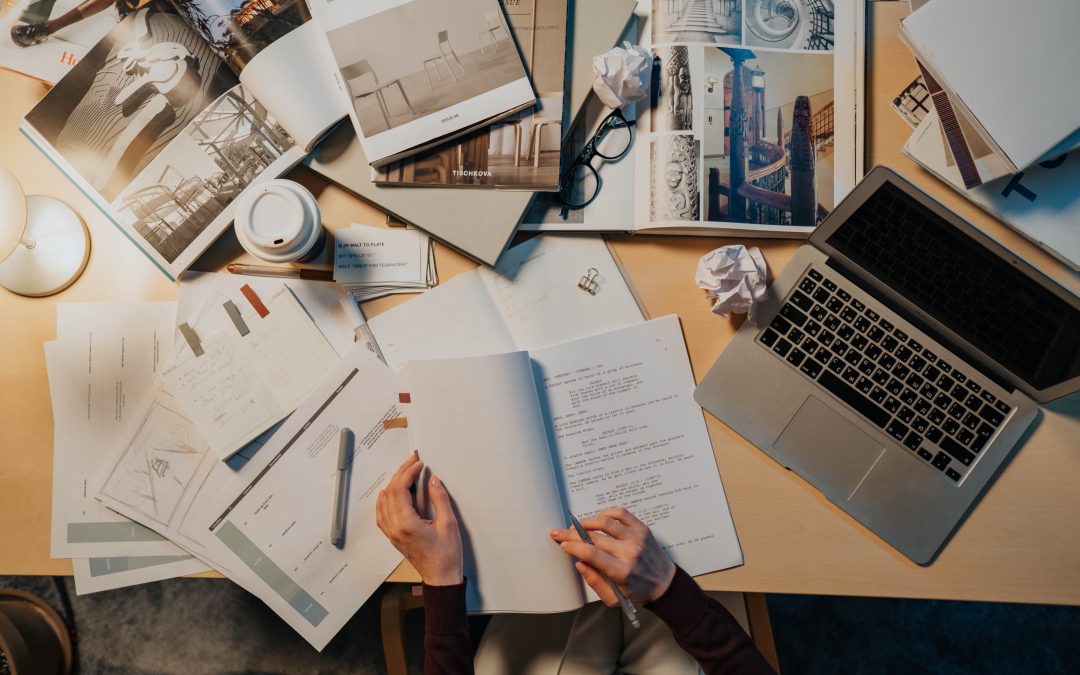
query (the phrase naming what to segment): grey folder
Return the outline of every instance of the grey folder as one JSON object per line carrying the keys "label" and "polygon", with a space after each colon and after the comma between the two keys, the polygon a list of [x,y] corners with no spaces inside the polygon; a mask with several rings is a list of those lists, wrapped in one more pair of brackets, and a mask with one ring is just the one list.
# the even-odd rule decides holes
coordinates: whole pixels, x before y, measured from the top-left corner
{"label": "grey folder", "polygon": [[[494,265],[509,241],[535,195],[527,191],[464,190],[428,187],[378,187],[370,181],[371,168],[351,125],[344,122],[310,154],[308,162],[310,168],[400,220],[423,229],[440,241],[483,263]],[[572,32],[570,64],[569,108],[573,122],[583,108],[593,80],[592,58],[610,49],[622,35],[637,4],[636,0],[573,0],[569,28]]]}

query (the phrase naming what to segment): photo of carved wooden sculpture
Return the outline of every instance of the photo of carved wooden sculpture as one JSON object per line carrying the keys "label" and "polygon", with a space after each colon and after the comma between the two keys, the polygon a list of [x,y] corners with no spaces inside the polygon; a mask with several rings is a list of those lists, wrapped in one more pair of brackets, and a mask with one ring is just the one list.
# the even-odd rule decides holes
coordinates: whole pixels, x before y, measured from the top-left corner
{"label": "photo of carved wooden sculpture", "polygon": [[700,144],[692,136],[680,135],[666,135],[654,138],[651,145],[651,215],[653,221],[695,221],[700,219],[700,203],[698,169]]}
{"label": "photo of carved wooden sculpture", "polygon": [[736,44],[741,43],[742,23],[742,0],[652,0],[652,44],[677,43]]}
{"label": "photo of carved wooden sculpture", "polygon": [[723,95],[724,123],[717,132],[708,127],[708,134],[724,134],[724,139],[706,137],[704,162],[707,181],[707,221],[815,227],[833,208],[834,108],[832,82],[832,56],[827,54],[808,55],[779,52],[759,52],[737,48],[706,49],[705,70],[725,72]]}
{"label": "photo of carved wooden sculpture", "polygon": [[834,27],[834,0],[745,0],[745,33],[746,45],[804,50],[832,50],[835,42]]}
{"label": "photo of carved wooden sculpture", "polygon": [[693,82],[687,46],[676,46],[667,48],[660,48],[655,51],[660,60],[660,103],[652,111],[652,130],[657,131],[689,131],[693,129]]}

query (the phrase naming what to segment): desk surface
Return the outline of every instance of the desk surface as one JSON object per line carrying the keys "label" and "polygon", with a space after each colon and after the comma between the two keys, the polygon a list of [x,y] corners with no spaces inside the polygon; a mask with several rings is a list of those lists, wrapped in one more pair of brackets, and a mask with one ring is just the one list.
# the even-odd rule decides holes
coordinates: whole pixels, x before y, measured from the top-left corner
{"label": "desk surface", "polygon": [[[831,504],[801,479],[781,468],[708,414],[709,430],[746,561],[743,567],[698,578],[707,589],[765,592],[911,597],[1080,604],[1080,539],[1074,536],[1080,513],[1080,395],[1047,406],[1033,433],[933,565],[922,569],[901,556]],[[0,523],[0,575],[71,574],[70,561],[49,559],[50,503],[52,471],[52,421],[42,342],[55,338],[55,303],[66,302],[174,299],[179,291],[16,131],[20,120],[44,90],[42,84],[0,71],[0,161],[18,174],[28,193],[45,193],[67,201],[85,218],[92,235],[91,257],[83,277],[67,291],[47,299],[25,299],[0,290]],[[997,223],[900,155],[899,149],[911,131],[889,107],[893,97],[917,75],[913,61],[894,33],[907,2],[871,2],[868,44],[867,120],[869,128],[867,165],[889,164],[1079,294],[1080,279],[1029,242]],[[703,293],[692,283],[697,258],[725,241],[712,238],[610,236],[650,316],[680,315],[694,372],[700,378],[725,346],[739,323],[710,314]],[[381,213],[301,168],[293,176],[315,191],[330,228],[354,222],[382,223]],[[745,241],[760,247],[774,275],[799,247],[798,241]],[[242,251],[229,233],[200,260],[199,269],[219,269]],[[443,280],[474,265],[441,246],[436,256]],[[365,310],[376,315],[408,296],[369,302]],[[415,582],[416,573],[405,563],[390,579]]]}

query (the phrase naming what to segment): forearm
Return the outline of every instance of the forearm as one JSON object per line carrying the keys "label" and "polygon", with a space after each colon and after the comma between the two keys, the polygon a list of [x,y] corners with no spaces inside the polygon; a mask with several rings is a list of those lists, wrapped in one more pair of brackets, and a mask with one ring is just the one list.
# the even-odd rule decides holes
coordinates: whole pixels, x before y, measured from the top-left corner
{"label": "forearm", "polygon": [[745,674],[774,674],[773,670],[732,615],[721,605],[707,596],[686,572],[679,567],[670,586],[661,597],[646,606],[670,627],[678,644],[695,659],[708,675],[732,673]]}
{"label": "forearm", "polygon": [[466,582],[450,586],[423,586],[425,614],[424,646],[425,652],[424,675],[467,675],[473,673],[473,658],[466,611]]}

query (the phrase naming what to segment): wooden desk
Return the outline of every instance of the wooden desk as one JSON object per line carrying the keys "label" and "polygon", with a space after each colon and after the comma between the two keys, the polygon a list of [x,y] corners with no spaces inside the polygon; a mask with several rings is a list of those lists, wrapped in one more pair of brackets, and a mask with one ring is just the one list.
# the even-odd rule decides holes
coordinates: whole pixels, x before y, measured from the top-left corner
{"label": "wooden desk", "polygon": [[[1080,396],[1048,406],[1033,433],[936,562],[926,569],[912,564],[829,503],[798,477],[784,470],[710,416],[709,429],[746,560],[740,568],[699,578],[706,588],[741,591],[912,597],[1080,604],[1080,539],[1074,536],[1080,515]],[[0,574],[71,574],[69,561],[49,559],[50,490],[52,471],[52,420],[41,342],[55,338],[55,303],[62,302],[171,299],[178,291],[64,178],[16,130],[21,118],[43,92],[41,84],[0,72],[0,161],[17,173],[29,193],[51,194],[68,202],[87,220],[94,242],[86,274],[67,291],[48,299],[25,299],[0,290],[0,545]],[[1080,279],[1036,247],[988,217],[898,154],[910,131],[889,108],[890,100],[917,74],[911,58],[894,34],[907,3],[872,1],[868,84],[869,162],[893,166],[1080,294]],[[703,375],[736,329],[738,322],[713,315],[692,279],[698,257],[726,241],[711,238],[611,237],[650,316],[677,313],[681,318],[695,375]],[[331,228],[351,222],[381,223],[381,213],[300,169],[294,176],[314,190]],[[783,267],[800,244],[792,241],[745,241],[760,246],[774,273]],[[217,269],[241,252],[234,238],[228,234],[200,260],[200,269]],[[437,263],[443,280],[471,267],[472,263],[440,246]],[[375,314],[405,299],[401,296],[370,302],[365,309]],[[416,581],[415,571],[403,564],[390,580]]]}

